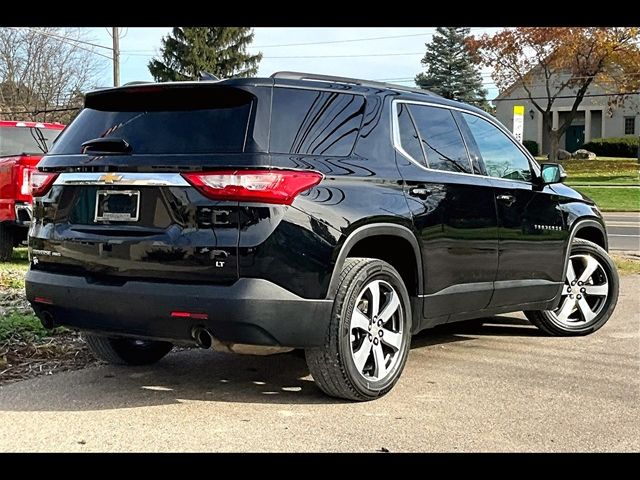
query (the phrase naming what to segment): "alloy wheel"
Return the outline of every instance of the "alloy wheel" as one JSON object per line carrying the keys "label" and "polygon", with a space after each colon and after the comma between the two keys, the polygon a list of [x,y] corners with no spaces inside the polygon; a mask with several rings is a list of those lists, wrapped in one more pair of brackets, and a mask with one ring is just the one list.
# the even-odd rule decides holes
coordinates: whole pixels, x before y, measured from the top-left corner
{"label": "alloy wheel", "polygon": [[570,257],[561,299],[560,305],[553,313],[553,318],[557,323],[566,328],[583,328],[594,322],[606,305],[609,292],[609,281],[605,270],[601,264],[595,257],[588,254],[575,254]]}
{"label": "alloy wheel", "polygon": [[367,381],[379,381],[385,379],[394,369],[402,355],[403,346],[406,340],[403,334],[404,315],[399,294],[388,282],[381,280],[374,280],[366,285],[359,294],[350,321],[350,340],[352,359],[357,370]]}

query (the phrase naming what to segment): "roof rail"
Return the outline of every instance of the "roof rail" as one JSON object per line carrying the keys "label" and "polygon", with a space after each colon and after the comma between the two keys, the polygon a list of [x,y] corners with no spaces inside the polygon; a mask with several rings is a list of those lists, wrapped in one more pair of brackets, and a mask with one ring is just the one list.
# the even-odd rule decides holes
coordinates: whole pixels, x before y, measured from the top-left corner
{"label": "roof rail", "polygon": [[387,88],[435,96],[440,96],[428,90],[404,86],[390,83],[374,81],[345,77],[300,72],[286,71],[279,71],[272,74],[270,78],[279,78],[297,80],[312,80],[351,84],[362,86],[367,86],[381,88]]}

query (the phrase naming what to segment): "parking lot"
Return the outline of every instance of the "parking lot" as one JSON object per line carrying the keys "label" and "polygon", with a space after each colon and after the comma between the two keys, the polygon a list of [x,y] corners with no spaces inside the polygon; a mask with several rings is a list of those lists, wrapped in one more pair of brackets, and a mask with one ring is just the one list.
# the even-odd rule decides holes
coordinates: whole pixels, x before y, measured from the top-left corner
{"label": "parking lot", "polygon": [[623,277],[619,305],[609,323],[593,336],[578,338],[550,338],[542,336],[518,314],[426,332],[416,336],[405,372],[395,389],[383,399],[366,403],[347,403],[322,396],[309,377],[304,361],[293,353],[268,357],[244,357],[199,350],[174,352],[154,367],[124,368],[101,366],[19,382],[0,388],[0,451],[392,451],[628,451],[640,449],[639,392],[639,275]]}

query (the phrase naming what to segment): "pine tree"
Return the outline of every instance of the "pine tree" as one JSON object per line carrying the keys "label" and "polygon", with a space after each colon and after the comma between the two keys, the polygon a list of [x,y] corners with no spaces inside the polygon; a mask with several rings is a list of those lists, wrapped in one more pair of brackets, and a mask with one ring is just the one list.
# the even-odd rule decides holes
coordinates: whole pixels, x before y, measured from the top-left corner
{"label": "pine tree", "polygon": [[250,27],[174,27],[171,33],[162,39],[161,58],[151,60],[148,65],[149,70],[156,81],[167,81],[194,80],[199,78],[201,72],[208,72],[220,78],[239,77],[246,77],[256,75],[258,68],[258,64],[262,57],[261,53],[254,55],[247,53],[246,48],[253,40],[254,35]]}
{"label": "pine tree", "polygon": [[438,27],[430,43],[426,44],[426,52],[421,62],[426,68],[426,72],[416,75],[415,82],[420,88],[427,89],[446,98],[473,104],[488,111],[492,109],[486,99],[487,92],[482,86],[482,78],[474,62],[465,41],[470,32],[470,28],[458,27]]}

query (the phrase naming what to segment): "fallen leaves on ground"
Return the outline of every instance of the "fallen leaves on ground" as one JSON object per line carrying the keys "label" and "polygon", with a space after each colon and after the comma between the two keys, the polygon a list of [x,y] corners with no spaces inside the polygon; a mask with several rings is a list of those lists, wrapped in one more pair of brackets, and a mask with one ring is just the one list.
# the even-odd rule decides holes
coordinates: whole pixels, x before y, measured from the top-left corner
{"label": "fallen leaves on ground", "polygon": [[84,342],[76,332],[68,331],[37,340],[32,339],[26,340],[22,337],[16,336],[5,339],[0,345],[0,385],[30,378],[40,375],[48,375],[64,371],[81,369],[87,366],[100,363],[93,356]]}

